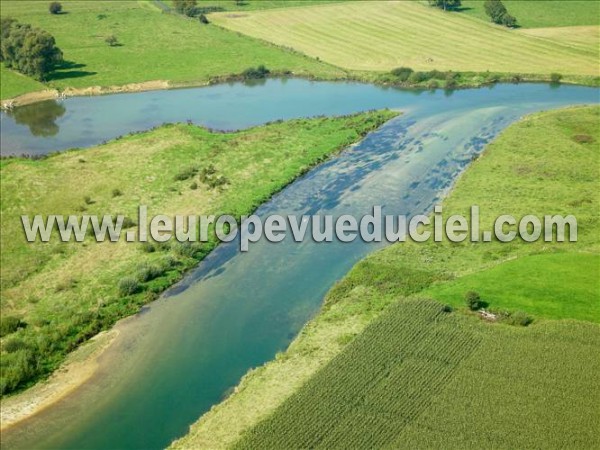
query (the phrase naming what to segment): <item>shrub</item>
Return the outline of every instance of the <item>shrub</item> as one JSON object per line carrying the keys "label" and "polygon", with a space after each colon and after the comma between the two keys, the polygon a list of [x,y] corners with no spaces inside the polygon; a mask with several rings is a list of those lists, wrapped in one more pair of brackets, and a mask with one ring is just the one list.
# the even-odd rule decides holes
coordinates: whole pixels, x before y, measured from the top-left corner
{"label": "shrub", "polygon": [[83,197],[84,202],[88,205],[90,205],[94,203],[90,196],[87,195]]}
{"label": "shrub", "polygon": [[456,80],[452,79],[447,79],[445,82],[445,89],[456,89],[458,86],[458,84]]}
{"label": "shrub", "polygon": [[527,326],[533,322],[533,318],[528,315],[525,312],[519,311],[516,312],[507,314],[507,315],[502,321],[510,325],[519,326]]}
{"label": "shrub", "polygon": [[109,46],[113,47],[118,45],[118,41],[117,37],[113,35],[110,35],[105,38],[105,44],[106,42]]}
{"label": "shrub", "polygon": [[205,24],[209,24],[209,21],[205,15],[206,14],[200,14],[198,17],[200,23]]}
{"label": "shrub", "polygon": [[13,316],[6,316],[1,318],[0,323],[0,337],[3,337],[16,331],[20,328],[24,327],[25,323],[18,318]]}
{"label": "shrub", "polygon": [[472,311],[477,311],[483,306],[480,295],[476,292],[472,291],[468,291],[465,295],[465,302],[468,308]]}
{"label": "shrub", "polygon": [[49,12],[52,14],[60,14],[62,11],[62,7],[61,3],[57,2],[51,2],[49,6]]}
{"label": "shrub", "polygon": [[507,27],[512,28],[516,27],[517,23],[517,21],[515,17],[508,13],[507,13],[502,16],[501,21],[502,24]]}
{"label": "shrub", "polygon": [[156,251],[156,248],[152,243],[148,242],[143,242],[141,246],[142,251],[146,253],[152,253]]}
{"label": "shrub", "polygon": [[403,82],[407,81],[413,72],[414,71],[410,68],[406,67],[400,67],[392,70],[391,73],[394,76],[400,81]]}
{"label": "shrub", "polygon": [[428,88],[433,90],[438,88],[439,86],[439,85],[438,81],[434,80],[430,80],[427,85]]}
{"label": "shrub", "polygon": [[410,82],[415,84],[424,82],[425,81],[429,78],[428,73],[424,72],[414,72],[410,75],[409,80]]}
{"label": "shrub", "polygon": [[192,190],[196,190],[198,187],[197,181],[196,183],[195,181],[190,185],[190,189]]}
{"label": "shrub", "polygon": [[551,82],[556,84],[560,83],[561,79],[562,79],[562,75],[558,73],[552,73],[550,76],[550,78]]}
{"label": "shrub", "polygon": [[134,278],[130,277],[124,277],[119,282],[119,294],[122,296],[127,296],[132,295],[140,291],[140,285],[138,281]]}
{"label": "shrub", "polygon": [[268,69],[263,65],[259,65],[258,67],[254,68],[249,68],[243,71],[242,75],[244,79],[260,79],[265,78],[269,73],[270,75],[270,70]]}
{"label": "shrub", "polygon": [[3,350],[9,353],[14,353],[20,350],[24,350],[27,349],[27,345],[22,339],[15,337],[6,340],[3,345]]}
{"label": "shrub", "polygon": [[136,226],[137,224],[134,220],[129,217],[125,216],[123,219],[122,226],[123,229],[126,229],[131,228]]}
{"label": "shrub", "polygon": [[198,168],[194,166],[190,166],[182,170],[175,175],[174,178],[175,181],[183,181],[193,177],[194,176],[198,173]]}
{"label": "shrub", "polygon": [[156,265],[149,265],[143,267],[139,270],[137,278],[141,282],[145,282],[150,281],[159,277],[163,275],[164,271],[162,268]]}
{"label": "shrub", "polygon": [[118,197],[123,195],[122,191],[119,189],[113,189],[112,192],[112,196],[113,198]]}

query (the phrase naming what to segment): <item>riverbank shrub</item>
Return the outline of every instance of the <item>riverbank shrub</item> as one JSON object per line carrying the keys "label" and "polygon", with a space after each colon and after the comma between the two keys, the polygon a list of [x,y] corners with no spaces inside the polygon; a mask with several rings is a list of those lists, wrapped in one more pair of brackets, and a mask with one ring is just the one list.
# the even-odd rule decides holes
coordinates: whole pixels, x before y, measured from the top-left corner
{"label": "riverbank shrub", "polygon": [[243,71],[241,76],[245,79],[260,79],[265,78],[270,74],[270,70],[268,69],[263,65],[259,65],[258,67],[254,68],[249,68]]}
{"label": "riverbank shrub", "polygon": [[407,81],[413,72],[413,69],[406,67],[401,67],[394,69],[391,71],[392,75],[396,77],[399,81]]}
{"label": "riverbank shrub", "polygon": [[140,291],[141,287],[139,283],[135,278],[131,277],[125,277],[120,280],[118,285],[119,289],[119,294],[122,296],[129,296],[137,293]]}
{"label": "riverbank shrub", "polygon": [[0,337],[4,337],[16,331],[20,328],[24,328],[26,324],[16,317],[12,316],[7,316],[0,319]]}

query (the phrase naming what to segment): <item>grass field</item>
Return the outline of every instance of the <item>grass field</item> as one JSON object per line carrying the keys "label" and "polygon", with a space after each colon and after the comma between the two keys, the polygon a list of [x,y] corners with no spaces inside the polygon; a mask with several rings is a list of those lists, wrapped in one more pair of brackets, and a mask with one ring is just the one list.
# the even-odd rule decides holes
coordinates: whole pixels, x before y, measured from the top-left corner
{"label": "grass field", "polygon": [[[48,85],[58,88],[121,85],[156,80],[165,80],[177,83],[206,82],[215,77],[239,74],[247,68],[263,64],[273,71],[291,71],[298,74],[321,76],[327,78],[340,76],[342,71],[327,65],[224,30],[213,25],[201,25],[198,21],[175,15],[163,14],[148,2],[120,1],[82,1],[62,2],[67,14],[55,15],[48,14],[48,4],[40,1],[2,1],[1,17],[10,16],[45,30],[54,36],[69,65],[52,75]],[[8,98],[24,90],[21,82],[15,83],[17,75],[7,78],[2,70],[2,98]],[[103,41],[107,35],[116,35],[121,46],[110,47]],[[27,86],[29,91],[41,89],[36,85]]]}
{"label": "grass field", "polygon": [[[599,25],[600,9],[600,3],[596,1],[578,0],[549,1],[541,0],[504,0],[504,4],[510,14],[517,18],[519,26],[525,28],[564,27],[587,25]],[[462,0],[463,9],[461,13],[489,21],[484,9],[484,1]]]}
{"label": "grass field", "polygon": [[400,66],[407,66],[416,70],[493,71],[498,72],[544,74],[555,72],[564,74],[598,76],[598,47],[576,49],[560,43],[529,36],[456,13],[447,13],[416,2],[348,2],[310,7],[251,12],[246,14],[215,13],[211,15],[213,22],[230,29],[280,45],[293,48],[308,55],[347,69],[367,71],[387,71]]}
{"label": "grass field", "polygon": [[[182,273],[195,265],[216,243],[144,246],[140,244],[112,243],[96,243],[88,239],[83,243],[61,243],[55,238],[49,243],[27,243],[21,226],[20,214],[122,214],[134,219],[139,204],[148,205],[148,214],[186,215],[209,214],[246,215],[308,168],[340,149],[347,146],[397,114],[384,110],[338,118],[307,119],[273,124],[229,134],[213,133],[195,126],[173,125],[118,140],[87,150],[67,152],[41,160],[10,159],[1,161],[2,194],[1,213],[1,308],[3,324],[8,317],[18,317],[28,326],[2,338],[2,393],[8,392],[55,368],[67,352],[102,329],[107,328],[120,318],[133,313],[181,277]],[[224,177],[229,182],[222,188],[212,188],[201,180],[197,170],[213,165],[217,172],[212,177]],[[120,293],[119,282],[132,277],[138,280],[139,292],[133,295]]]}
{"label": "grass field", "polygon": [[[600,438],[592,423],[599,421],[593,374],[599,369],[591,356],[600,336],[599,226],[600,195],[597,190],[600,107],[579,107],[531,115],[505,130],[467,170],[443,204],[445,216],[465,212],[472,203],[481,206],[483,226],[499,214],[573,213],[578,219],[579,239],[577,243],[398,244],[366,257],[328,294],[320,314],[306,326],[287,351],[268,364],[249,373],[232,396],[203,416],[173,448],[246,448],[255,444],[265,448],[285,441],[287,448],[312,443],[328,448],[351,447],[362,437],[354,432],[363,430],[372,441],[390,448],[480,448],[561,447],[595,448]],[[521,310],[533,317],[533,323],[526,328],[482,321],[464,307],[463,296],[467,290],[478,290],[491,309],[515,312]],[[393,324],[421,302],[408,304],[406,299],[428,297],[454,304],[454,313],[439,315],[435,309],[412,310],[402,328]],[[406,347],[406,340],[395,338],[410,321],[425,320],[432,311],[442,320],[418,327],[423,345]],[[439,388],[434,392],[411,375],[414,371]],[[332,406],[341,419],[326,421],[331,409],[321,404]],[[399,409],[412,405],[413,417],[397,413]],[[398,349],[404,354],[419,354],[419,358],[397,359]],[[449,345],[465,340],[471,353],[463,354],[465,347]],[[382,369],[378,374],[361,378],[372,367]],[[380,322],[364,334],[365,328],[383,314]],[[381,323],[397,327],[382,332]],[[578,143],[583,134],[592,142]],[[363,385],[345,384],[360,379]],[[404,399],[396,405],[390,398]]]}
{"label": "grass field", "polygon": [[3,64],[0,64],[0,77],[1,81],[0,86],[0,98],[4,99],[8,98],[12,98],[28,92],[44,90],[45,86],[41,83],[36,81],[24,75],[5,68]]}

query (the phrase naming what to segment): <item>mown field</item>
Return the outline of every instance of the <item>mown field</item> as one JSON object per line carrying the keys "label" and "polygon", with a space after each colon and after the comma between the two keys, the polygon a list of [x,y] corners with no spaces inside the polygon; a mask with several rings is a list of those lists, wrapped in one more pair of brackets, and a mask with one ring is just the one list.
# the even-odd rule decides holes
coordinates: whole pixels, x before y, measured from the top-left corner
{"label": "mown field", "polygon": [[1,257],[2,369],[0,386],[4,394],[22,387],[56,367],[67,353],[102,329],[106,329],[118,319],[136,312],[142,304],[152,300],[207,254],[216,244],[171,244],[96,243],[88,236],[83,243],[60,243],[56,236],[48,243],[26,243],[20,215],[76,214],[123,214],[132,220],[128,228],[135,229],[138,205],[147,205],[149,218],[153,215],[248,214],[300,174],[336,151],[349,145],[394,116],[395,112],[381,111],[336,118],[305,119],[267,125],[234,133],[214,133],[192,125],[170,125],[152,131],[123,138],[91,149],[66,152],[42,160],[10,159],[1,161]]}
{"label": "mown field", "polygon": [[[58,46],[63,52],[67,64],[51,76],[48,84],[54,88],[122,85],[157,80],[164,80],[176,83],[201,83],[217,77],[239,74],[248,68],[263,64],[273,71],[291,71],[297,74],[316,75],[328,78],[340,76],[343,72],[327,65],[227,31],[213,25],[202,25],[198,21],[171,14],[164,14],[150,2],[120,1],[75,1],[63,2],[66,14],[52,15],[48,13],[48,2],[24,1],[2,1],[1,17],[11,17],[45,30],[55,37]],[[3,70],[1,83],[2,99],[9,98],[25,90],[16,76],[6,78]],[[110,35],[116,36],[120,45],[111,47],[105,43],[105,38]],[[41,90],[35,85],[27,86],[28,91]]]}
{"label": "mown field", "polygon": [[[506,0],[502,2],[510,14],[517,18],[519,26],[524,28],[567,27],[586,25],[598,25],[600,14],[600,3],[595,1],[579,0],[548,1],[544,0]],[[484,8],[484,1],[478,0],[463,0],[461,13],[487,21],[489,20]]]}
{"label": "mown field", "polygon": [[575,49],[555,41],[539,39],[469,17],[460,13],[449,13],[415,2],[350,2],[312,7],[251,12],[244,14],[216,13],[211,15],[213,22],[230,29],[286,47],[291,47],[305,54],[344,68],[362,71],[388,71],[396,67],[405,66],[421,71],[436,70],[546,74],[553,72],[572,75],[598,76],[598,47]]}
{"label": "mown field", "polygon": [[[203,416],[173,448],[249,448],[298,447],[351,448],[362,447],[417,448],[558,448],[562,447],[595,448],[600,444],[600,436],[593,424],[600,420],[594,377],[599,363],[592,356],[600,338],[600,263],[598,169],[599,107],[580,107],[534,114],[507,128],[467,170],[443,204],[444,215],[465,214],[471,204],[480,205],[482,231],[500,214],[574,214],[578,220],[578,243],[434,243],[393,245],[364,259],[328,293],[321,313],[307,325],[287,351],[268,364],[249,373],[232,396]],[[485,322],[465,307],[464,294],[471,290],[479,292],[489,310],[515,315],[520,311],[534,321],[527,327],[514,325],[510,318],[496,323]],[[408,344],[404,329],[418,330],[419,339]],[[452,304],[453,313],[441,312],[441,304]]]}

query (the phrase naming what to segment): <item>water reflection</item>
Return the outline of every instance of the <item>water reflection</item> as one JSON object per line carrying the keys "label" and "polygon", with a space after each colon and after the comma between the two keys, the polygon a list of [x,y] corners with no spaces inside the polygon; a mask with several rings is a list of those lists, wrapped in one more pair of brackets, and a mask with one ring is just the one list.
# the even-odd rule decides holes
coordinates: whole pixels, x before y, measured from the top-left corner
{"label": "water reflection", "polygon": [[18,107],[7,111],[7,115],[13,118],[17,124],[27,125],[32,135],[38,137],[49,137],[54,136],[59,133],[60,127],[56,122],[58,118],[62,117],[67,109],[60,103],[54,100],[49,100],[42,102]]}

